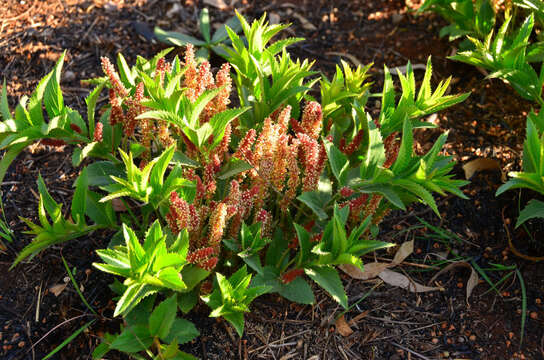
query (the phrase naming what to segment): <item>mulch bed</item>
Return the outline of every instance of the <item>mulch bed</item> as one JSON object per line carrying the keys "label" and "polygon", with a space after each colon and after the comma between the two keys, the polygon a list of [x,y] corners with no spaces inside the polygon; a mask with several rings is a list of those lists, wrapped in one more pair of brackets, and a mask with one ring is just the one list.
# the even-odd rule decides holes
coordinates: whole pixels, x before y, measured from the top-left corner
{"label": "mulch bed", "polygon": [[[462,266],[437,278],[444,291],[415,294],[374,281],[344,279],[350,302],[367,297],[344,315],[354,333],[343,337],[333,320],[342,310],[325,294],[316,288],[316,306],[300,306],[270,294],[256,300],[246,318],[246,331],[241,341],[227,323],[208,318],[206,306],[200,305],[188,316],[203,334],[194,342],[183,346],[184,350],[204,359],[504,359],[516,358],[544,359],[544,266],[515,256],[508,250],[509,237],[522,253],[544,255],[543,224],[535,221],[527,226],[535,242],[524,229],[513,231],[520,195],[522,204],[533,194],[510,192],[496,198],[495,191],[502,182],[499,171],[478,172],[464,190],[470,199],[438,198],[441,219],[418,205],[405,213],[395,212],[383,221],[382,238],[397,242],[414,239],[416,251],[406,261],[430,264],[448,251],[487,268],[492,263],[518,266],[527,290],[527,321],[521,347],[521,283],[512,275],[496,293],[485,282],[477,286],[467,302],[466,285],[470,272]],[[413,11],[421,1],[381,0],[323,0],[261,1],[235,0],[230,2],[248,18],[260,17],[265,10],[272,19],[293,23],[286,36],[304,36],[308,41],[292,47],[294,56],[317,59],[316,67],[330,77],[340,59],[366,64],[374,61],[373,80],[379,90],[384,64],[390,67],[405,65],[408,60],[417,65],[432,55],[435,80],[452,75],[452,93],[472,91],[466,102],[430,118],[439,128],[416,132],[418,151],[428,149],[431,141],[444,131],[449,131],[447,152],[461,163],[455,169],[458,178],[465,176],[460,165],[476,157],[496,158],[505,172],[520,169],[526,115],[532,107],[501,81],[488,81],[474,68],[446,60],[454,45],[436,36],[444,23],[435,15],[416,16]],[[117,330],[121,322],[112,319],[114,305],[108,285],[113,278],[93,269],[90,264],[98,259],[93,250],[106,246],[110,233],[97,233],[48,250],[8,272],[16,253],[30,240],[19,217],[37,218],[36,177],[41,173],[56,200],[68,206],[77,169],[71,168],[71,149],[37,146],[17,157],[1,185],[5,216],[15,233],[15,241],[0,253],[0,359],[40,359],[92,318],[70,283],[57,297],[50,288],[67,283],[61,256],[68,262],[87,300],[101,315],[98,321],[52,358],[59,359],[88,359],[103,332]],[[78,81],[100,75],[99,58],[122,52],[131,64],[138,54],[148,58],[165,47],[151,39],[154,25],[198,35],[197,14],[206,5],[198,1],[116,0],[79,1],[75,0],[4,0],[0,10],[0,75],[7,80],[8,100],[13,107],[21,96],[30,94],[37,83],[51,68],[64,49],[68,50],[62,81],[66,104],[81,111],[89,89]],[[420,223],[417,217],[456,235],[462,240],[445,244],[428,227],[397,234]],[[423,285],[439,270],[403,265],[398,268]],[[219,25],[232,15],[232,9],[221,10],[210,5],[211,19]],[[508,272],[487,272],[495,283]],[[124,355],[112,352],[107,359],[126,359]],[[371,100],[368,110],[375,111],[380,105]]]}

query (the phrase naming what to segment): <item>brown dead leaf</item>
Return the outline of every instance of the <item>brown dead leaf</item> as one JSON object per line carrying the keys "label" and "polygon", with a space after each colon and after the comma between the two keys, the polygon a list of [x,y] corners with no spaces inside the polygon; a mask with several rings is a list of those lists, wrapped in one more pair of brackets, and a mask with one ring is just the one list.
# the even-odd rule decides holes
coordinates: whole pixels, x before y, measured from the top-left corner
{"label": "brown dead leaf", "polygon": [[64,284],[58,284],[54,285],[49,288],[50,292],[52,293],[57,297],[63,292],[67,285],[67,283],[62,283]]}
{"label": "brown dead leaf", "polygon": [[353,278],[361,280],[368,280],[376,277],[381,272],[389,267],[394,266],[390,263],[384,263],[375,262],[369,263],[363,265],[363,272],[357,267],[353,265],[349,264],[345,264],[337,266],[348,275]]}
{"label": "brown dead leaf", "polygon": [[352,334],[354,332],[353,331],[345,320],[344,315],[342,315],[337,319],[335,323],[336,329],[342,336],[346,337]]}
{"label": "brown dead leaf", "polygon": [[413,253],[414,249],[414,241],[412,240],[410,241],[404,242],[398,249],[392,262],[392,264],[397,265],[403,262],[407,257]]}
{"label": "brown dead leaf", "polygon": [[384,270],[396,266],[402,263],[409,255],[413,253],[414,245],[414,241],[413,240],[402,243],[396,253],[391,263],[384,263],[376,262],[364,264],[362,272],[358,267],[349,264],[345,264],[337,266],[348,275],[353,278],[361,280],[368,280],[374,278],[380,274]]}
{"label": "brown dead leaf", "polygon": [[465,173],[465,177],[468,181],[476,172],[490,170],[498,170],[501,174],[501,179],[504,183],[506,181],[506,177],[504,173],[501,168],[500,164],[497,160],[493,159],[485,158],[478,158],[464,164],[463,169]]}
{"label": "brown dead leaf", "polygon": [[471,267],[471,274],[468,281],[467,280],[466,291],[466,301],[468,305],[469,299],[470,295],[471,296],[473,289],[477,286],[479,282],[479,278],[477,273],[473,267]]}
{"label": "brown dead leaf", "polygon": [[398,287],[409,290],[411,292],[417,292],[415,293],[442,290],[438,287],[431,287],[423,285],[413,281],[406,276],[402,274],[392,271],[388,269],[384,269],[378,276],[386,283],[392,286]]}

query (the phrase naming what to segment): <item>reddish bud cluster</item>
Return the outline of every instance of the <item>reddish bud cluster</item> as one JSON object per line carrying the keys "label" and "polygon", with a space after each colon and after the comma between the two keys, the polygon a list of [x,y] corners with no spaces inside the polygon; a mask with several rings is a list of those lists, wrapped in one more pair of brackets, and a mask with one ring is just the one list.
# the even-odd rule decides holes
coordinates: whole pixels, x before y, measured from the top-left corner
{"label": "reddish bud cluster", "polygon": [[287,272],[282,275],[282,279],[281,279],[284,284],[287,284],[293,281],[298,277],[304,274],[304,270],[299,268],[298,269],[294,269]]}
{"label": "reddish bud cluster", "polygon": [[355,193],[354,192],[351,188],[345,186],[341,188],[339,192],[342,197],[346,198],[351,196]]}
{"label": "reddish bud cluster", "polygon": [[82,131],[80,127],[78,125],[71,123],[70,126],[71,129],[76,132],[80,134],[82,133]]}
{"label": "reddish bud cluster", "polygon": [[261,236],[264,237],[270,237],[272,234],[272,215],[268,212],[266,210],[262,209],[263,210],[260,210],[256,217],[256,221],[261,223]]}
{"label": "reddish bud cluster", "polygon": [[348,155],[350,155],[354,153],[360,146],[364,136],[364,130],[360,129],[354,137],[349,145],[345,146],[345,142],[344,139],[341,140],[340,149],[343,152]]}
{"label": "reddish bud cluster", "polygon": [[396,133],[392,133],[386,138],[384,142],[384,146],[386,157],[385,161],[383,165],[384,168],[390,168],[392,164],[396,161],[400,147],[400,145],[396,140]]}
{"label": "reddish bud cluster", "polygon": [[215,256],[211,256],[215,254],[215,249],[211,247],[204,247],[206,248],[201,248],[194,251],[188,254],[186,258],[188,262],[196,265],[208,271],[212,271],[215,267],[219,259]]}
{"label": "reddish bud cluster", "polygon": [[322,112],[321,105],[314,101],[310,101],[312,102],[307,103],[304,109],[301,120],[301,126],[305,134],[314,140],[318,138],[321,131],[322,125]]}
{"label": "reddish bud cluster", "polygon": [[95,125],[93,137],[95,142],[101,142],[103,138],[103,125],[101,122],[97,122]]}

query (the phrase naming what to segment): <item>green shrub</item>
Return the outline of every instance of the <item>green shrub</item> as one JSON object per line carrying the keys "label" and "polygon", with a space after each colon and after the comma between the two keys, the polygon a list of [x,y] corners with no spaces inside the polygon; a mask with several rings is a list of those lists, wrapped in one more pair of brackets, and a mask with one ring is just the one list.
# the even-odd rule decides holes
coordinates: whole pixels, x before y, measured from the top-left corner
{"label": "green shrub", "polygon": [[[105,77],[89,81],[97,85],[87,99],[87,121],[63,104],[59,83],[62,60],[40,84],[30,102],[23,98],[12,118],[6,102],[2,102],[1,145],[11,154],[0,163],[5,168],[26,144],[48,138],[74,144],[73,166],[83,166],[76,182],[71,217],[63,217],[60,206],[49,195],[40,177],[40,226],[27,222],[36,238],[21,253],[13,265],[51,245],[84,235],[97,228],[111,229],[114,234],[107,249],[96,249],[102,261],[93,266],[121,278],[111,286],[117,294],[115,316],[122,316],[125,322],[119,334],[105,334],[104,343],[95,350],[95,359],[113,349],[136,355],[141,352],[158,359],[191,358],[177,347],[199,335],[194,325],[178,316],[178,310],[187,314],[201,299],[212,309],[210,316],[223,316],[242,336],[244,317],[253,299],[265,293],[276,292],[290,300],[310,305],[316,301],[308,280],[313,280],[346,309],[348,300],[335,265],[346,264],[362,267],[361,255],[392,245],[378,240],[378,224],[391,209],[404,209],[413,201],[426,204],[439,214],[432,193],[463,195],[459,188],[467,182],[451,178],[452,159],[439,154],[448,135],[442,134],[426,155],[415,155],[413,148],[413,128],[432,126],[420,120],[423,116],[462,102],[469,94],[445,96],[449,78],[432,91],[430,62],[419,90],[410,64],[405,75],[399,74],[402,94],[396,94],[390,71],[386,68],[380,115],[374,119],[364,110],[371,84],[365,83],[367,67],[352,69],[344,62],[331,80],[321,78],[322,104],[309,97],[308,90],[321,79],[310,69],[311,63],[292,59],[285,47],[299,39],[280,40],[268,45],[271,39],[284,25],[268,26],[263,18],[250,24],[238,16],[248,43],[242,42],[233,30],[226,28],[233,45],[222,67],[214,77],[206,60],[197,66],[192,45],[187,46],[184,59],[163,60],[168,50],[149,60],[139,57],[132,68],[119,54],[117,70],[107,58],[101,59]],[[97,98],[103,89],[109,90],[109,102],[99,119],[95,120]],[[241,107],[229,108],[232,85],[230,66],[235,68],[234,80]],[[40,110],[44,99],[48,122]]]}

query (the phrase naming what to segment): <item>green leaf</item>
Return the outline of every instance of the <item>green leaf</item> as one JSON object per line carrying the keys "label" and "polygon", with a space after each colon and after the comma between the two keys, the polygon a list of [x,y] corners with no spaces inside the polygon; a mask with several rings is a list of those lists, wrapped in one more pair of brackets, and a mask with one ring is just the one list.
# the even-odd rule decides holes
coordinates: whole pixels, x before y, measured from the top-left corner
{"label": "green leaf", "polygon": [[190,43],[196,46],[201,46],[206,44],[205,42],[198,39],[189,35],[183,34],[178,32],[170,31],[166,31],[156,26],[154,30],[155,35],[159,41],[170,45],[179,46],[184,46]]}
{"label": "green leaf", "polygon": [[295,223],[294,225],[297,235],[298,241],[300,248],[300,256],[296,266],[300,266],[305,263],[306,260],[310,254],[311,248],[310,237],[310,233],[305,229],[299,225]]}
{"label": "green leaf", "polygon": [[339,276],[337,272],[334,268],[327,266],[316,266],[305,269],[305,273],[321,287],[327,291],[332,297],[336,301],[346,310],[348,306],[348,300],[343,285]]}
{"label": "green leaf", "polygon": [[136,353],[140,351],[148,349],[153,343],[153,339],[151,335],[147,326],[138,325],[140,326],[132,326],[125,328],[121,334],[111,343],[110,348],[124,352],[131,353]]}
{"label": "green leaf", "polygon": [[311,287],[306,280],[301,277],[294,278],[294,280],[287,284],[282,284],[278,291],[279,294],[289,300],[292,301],[303,304],[315,304],[315,298]]}
{"label": "green leaf", "polygon": [[6,80],[4,79],[3,83],[2,90],[0,93],[0,115],[3,119],[5,121],[11,120],[12,119],[7,98],[7,93]]}
{"label": "green leaf", "polygon": [[77,179],[75,184],[76,188],[72,199],[71,210],[72,218],[74,222],[79,223],[85,224],[86,202],[86,194],[88,187],[88,181],[87,170],[88,169],[84,168]]}
{"label": "green leaf", "polygon": [[143,298],[156,292],[156,288],[146,284],[138,283],[134,283],[128,287],[125,291],[123,295],[119,300],[115,309],[114,316],[125,315],[129,313]]}
{"label": "green leaf", "polygon": [[27,142],[22,142],[9,147],[9,149],[5,152],[4,152],[0,161],[0,182],[2,182],[9,167],[12,162],[22,150],[32,143],[32,140]]}
{"label": "green leaf", "polygon": [[173,162],[182,166],[197,168],[201,166],[201,164],[190,158],[182,152],[176,151],[173,156],[172,161]]}
{"label": "green leaf", "polygon": [[203,36],[207,43],[209,43],[211,39],[210,28],[210,24],[209,13],[207,8],[205,8],[201,10],[199,18],[199,22],[200,30]]}
{"label": "green leaf", "polygon": [[161,303],[154,309],[149,318],[149,330],[151,336],[156,336],[164,340],[166,339],[176,318],[177,308],[177,302],[176,295],[173,295]]}
{"label": "green leaf", "polygon": [[324,140],[325,147],[331,168],[331,170],[338,181],[340,186],[345,186],[345,175],[349,165],[349,161],[346,155],[344,154],[329,141],[328,140]]}
{"label": "green leaf", "polygon": [[169,333],[163,340],[167,343],[171,343],[177,341],[179,344],[183,344],[193,340],[200,335],[199,331],[196,328],[193,323],[185,319],[180,318],[176,318],[173,323],[171,329]]}
{"label": "green leaf", "polygon": [[48,114],[50,119],[51,119],[57,116],[60,116],[64,108],[64,105],[62,91],[60,87],[61,71],[66,53],[65,50],[57,62],[50,78],[45,88],[44,96],[44,100],[45,108]]}
{"label": "green leaf", "polygon": [[239,159],[235,157],[232,157],[227,164],[223,166],[217,176],[218,179],[224,180],[228,179],[245,171],[249,170],[253,168],[253,166],[247,162]]}
{"label": "green leaf", "polygon": [[305,192],[296,198],[309,207],[314,213],[318,216],[319,220],[326,220],[328,217],[327,213],[323,210],[330,201],[332,197],[328,194],[323,192],[315,191],[310,192]]}
{"label": "green leaf", "polygon": [[525,207],[521,212],[515,226],[516,228],[518,227],[527,221],[534,218],[544,218],[544,202],[534,199],[532,199]]}
{"label": "green leaf", "polygon": [[232,324],[235,329],[240,337],[244,336],[243,335],[244,327],[244,317],[243,313],[236,312],[234,313],[229,313],[222,316],[228,321],[228,322]]}
{"label": "green leaf", "polygon": [[87,170],[88,182],[89,186],[103,186],[108,185],[113,183],[111,176],[121,177],[125,176],[124,175],[123,171],[118,168],[115,164],[109,161],[97,161],[87,166]]}

